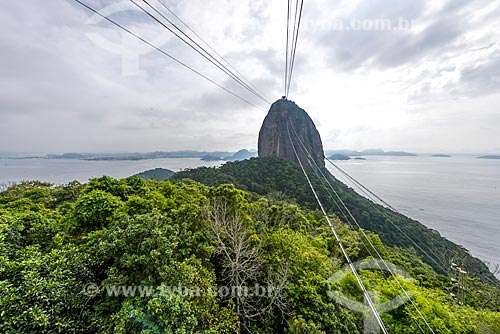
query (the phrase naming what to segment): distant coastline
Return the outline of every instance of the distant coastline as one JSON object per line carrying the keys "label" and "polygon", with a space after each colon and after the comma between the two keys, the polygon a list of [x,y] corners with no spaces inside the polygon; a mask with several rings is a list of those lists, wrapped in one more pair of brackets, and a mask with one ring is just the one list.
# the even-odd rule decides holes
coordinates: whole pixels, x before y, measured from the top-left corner
{"label": "distant coastline", "polygon": [[480,159],[500,159],[500,155],[486,155],[482,156],[477,157]]}
{"label": "distant coastline", "polygon": [[205,151],[183,150],[178,151],[160,151],[144,153],[135,152],[133,153],[71,153],[55,154],[23,156],[21,155],[12,155],[0,156],[0,158],[17,159],[68,159],[75,160],[98,161],[126,161],[149,160],[169,158],[201,158],[205,156],[230,156],[234,154],[234,152],[219,151],[209,152]]}
{"label": "distant coastline", "polygon": [[369,149],[360,151],[354,150],[329,150],[325,151],[326,155],[342,155],[350,157],[363,156],[418,156],[417,154],[403,151],[386,151],[379,149]]}
{"label": "distant coastline", "polygon": [[[8,153],[4,152],[0,153],[0,159],[63,159],[93,161],[127,161],[150,160],[169,158],[198,158],[204,161],[233,161],[246,159],[257,156],[256,150],[249,150],[243,149],[236,152],[224,151],[205,151],[189,150],[167,151],[159,151],[143,153],[138,152],[124,153],[75,153],[71,152],[67,153],[57,154],[25,153]],[[373,156],[394,156],[407,157],[426,156],[446,158],[450,157],[467,156],[482,159],[500,160],[500,155],[493,154],[463,153],[452,154],[432,153],[415,153],[403,151],[386,151],[379,149],[369,149],[365,150],[324,150],[325,157],[336,157],[331,160],[338,160],[335,158],[342,157],[342,161],[346,157],[351,158]]]}

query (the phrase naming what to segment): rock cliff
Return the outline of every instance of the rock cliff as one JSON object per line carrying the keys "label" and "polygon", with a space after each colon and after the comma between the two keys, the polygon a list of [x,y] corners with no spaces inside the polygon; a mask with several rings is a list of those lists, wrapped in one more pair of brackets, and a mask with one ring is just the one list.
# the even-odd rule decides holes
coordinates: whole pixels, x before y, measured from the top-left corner
{"label": "rock cliff", "polygon": [[283,98],[273,103],[263,123],[259,133],[258,146],[258,153],[259,157],[275,156],[283,157],[295,162],[298,162],[293,150],[291,138],[301,162],[305,166],[309,166],[308,160],[308,156],[301,144],[295,133],[295,131],[300,138],[318,166],[325,170],[324,153],[320,135],[311,119],[305,111],[299,107],[293,102]]}

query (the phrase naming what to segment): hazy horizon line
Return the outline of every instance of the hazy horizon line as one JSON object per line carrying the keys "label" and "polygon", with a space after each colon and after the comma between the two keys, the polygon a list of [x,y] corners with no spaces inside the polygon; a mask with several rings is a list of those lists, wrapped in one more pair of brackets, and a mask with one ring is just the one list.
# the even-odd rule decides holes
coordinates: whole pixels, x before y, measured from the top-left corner
{"label": "hazy horizon line", "polygon": [[[248,149],[247,147],[235,150],[225,150],[187,149],[164,150],[136,151],[0,151],[0,155],[49,155],[72,154],[83,154],[81,155],[90,154],[103,155],[107,154],[111,155],[118,154],[144,154],[156,152],[189,152],[212,153],[216,152],[227,153],[234,153],[239,151],[245,149],[251,152],[258,152],[258,150],[254,148]],[[355,149],[339,148],[337,149],[329,148],[324,150],[324,152],[331,151],[351,151],[360,152],[374,150],[381,150],[385,152],[402,152],[411,153],[419,155],[445,154],[452,155],[500,155],[500,151],[498,152],[485,151],[481,152],[475,151],[460,152],[438,151],[417,151],[401,149],[385,149],[377,148]]]}

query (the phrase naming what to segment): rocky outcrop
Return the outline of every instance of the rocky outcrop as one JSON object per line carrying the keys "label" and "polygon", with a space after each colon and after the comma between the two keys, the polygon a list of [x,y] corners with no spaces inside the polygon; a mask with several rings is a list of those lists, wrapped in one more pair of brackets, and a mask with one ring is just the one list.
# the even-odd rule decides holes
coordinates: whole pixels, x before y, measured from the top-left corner
{"label": "rocky outcrop", "polygon": [[[293,147],[294,146],[298,156],[304,166],[309,166],[308,159],[308,155],[303,146],[305,147],[316,163],[321,168],[325,170],[324,153],[320,135],[311,119],[305,111],[299,107],[293,102],[285,99],[281,99],[273,103],[263,123],[259,133],[258,146],[258,157],[277,156],[282,157],[298,163]],[[301,145],[300,139],[304,143]]]}

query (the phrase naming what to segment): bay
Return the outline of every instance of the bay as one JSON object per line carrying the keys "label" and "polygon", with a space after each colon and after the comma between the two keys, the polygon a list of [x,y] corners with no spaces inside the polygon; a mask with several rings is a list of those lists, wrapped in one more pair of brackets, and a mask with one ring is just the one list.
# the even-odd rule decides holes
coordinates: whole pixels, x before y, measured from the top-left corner
{"label": "bay", "polygon": [[0,183],[19,182],[25,180],[37,180],[51,182],[57,184],[63,184],[75,180],[82,182],[86,182],[90,179],[106,175],[115,178],[124,178],[138,173],[147,170],[153,169],[158,167],[178,171],[187,168],[194,168],[204,166],[211,167],[221,165],[222,161],[211,162],[201,161],[200,158],[171,158],[148,160],[116,160],[94,161],[71,159],[46,159],[37,158],[33,159],[0,159]]}
{"label": "bay", "polygon": [[[405,157],[367,156],[365,160],[351,160],[335,162],[338,166],[389,203],[400,212],[439,232],[443,236],[457,244],[462,245],[470,251],[472,255],[490,263],[500,264],[500,160],[478,159],[474,157],[464,156],[441,158],[427,156]],[[339,179],[352,187],[332,166],[328,166],[329,170]]]}

